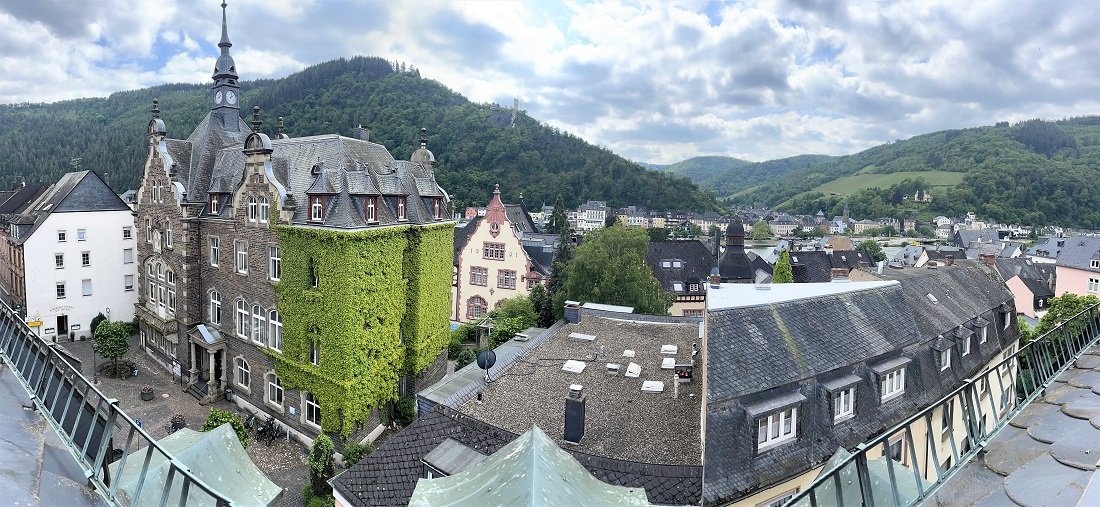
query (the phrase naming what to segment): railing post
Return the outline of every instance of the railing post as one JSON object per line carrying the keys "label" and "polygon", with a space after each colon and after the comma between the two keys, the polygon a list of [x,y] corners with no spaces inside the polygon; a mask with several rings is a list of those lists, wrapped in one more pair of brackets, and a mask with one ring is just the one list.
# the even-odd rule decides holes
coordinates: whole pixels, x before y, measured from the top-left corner
{"label": "railing post", "polygon": [[865,447],[861,445],[855,455],[855,463],[862,500],[864,507],[875,507],[875,500],[872,491],[872,483],[868,468],[866,451]]}

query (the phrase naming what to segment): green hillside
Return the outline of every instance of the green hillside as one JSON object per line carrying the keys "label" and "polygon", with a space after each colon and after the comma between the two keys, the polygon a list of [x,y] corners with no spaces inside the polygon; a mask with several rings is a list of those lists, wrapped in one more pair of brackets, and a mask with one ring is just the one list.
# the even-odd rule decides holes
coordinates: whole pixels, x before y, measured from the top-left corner
{"label": "green hillside", "polygon": [[711,190],[717,196],[729,196],[746,191],[754,186],[770,181],[779,176],[830,160],[834,157],[819,155],[801,155],[799,156],[756,163],[726,156],[707,156],[695,157],[664,167],[660,170],[689,178],[702,188]]}
{"label": "green hillside", "polygon": [[660,170],[681,176],[687,177],[698,184],[704,185],[714,179],[732,170],[752,164],[752,162],[725,156],[697,156],[666,166]]}
{"label": "green hillside", "polygon": [[944,190],[935,187],[954,187],[963,181],[964,174],[958,172],[936,171],[904,171],[893,173],[865,173],[861,172],[854,175],[841,177],[816,187],[812,191],[821,193],[847,196],[863,190],[874,188],[880,188],[884,189],[900,183],[906,179],[922,178],[929,183],[934,194],[939,190]]}
{"label": "green hillside", "polygon": [[[420,77],[418,72],[395,71],[392,63],[377,58],[358,57],[324,62],[282,79],[242,82],[242,114],[247,120],[254,105],[262,107],[266,133],[274,132],[275,118],[283,116],[289,136],[337,133],[348,135],[357,123],[372,126],[371,140],[385,144],[397,158],[407,158],[416,147],[420,127],[429,129],[429,146],[437,157],[437,179],[460,206],[486,204],[494,184],[499,183],[506,202],[515,202],[522,191],[527,204],[553,203],[559,192],[570,207],[589,199],[606,200],[611,206],[643,205],[652,209],[717,209],[715,199],[685,178],[647,170],[611,152],[535,120],[521,110],[511,128],[512,110],[489,104],[475,104],[437,82]],[[105,98],[80,99],[48,104],[0,105],[0,187],[6,188],[19,181],[51,182],[70,169],[70,158],[81,158],[80,167],[110,174],[110,184],[119,191],[137,186],[147,149],[146,127],[152,99],[158,98],[169,136],[185,139],[209,109],[208,84],[184,85],[175,84],[113,94]]]}

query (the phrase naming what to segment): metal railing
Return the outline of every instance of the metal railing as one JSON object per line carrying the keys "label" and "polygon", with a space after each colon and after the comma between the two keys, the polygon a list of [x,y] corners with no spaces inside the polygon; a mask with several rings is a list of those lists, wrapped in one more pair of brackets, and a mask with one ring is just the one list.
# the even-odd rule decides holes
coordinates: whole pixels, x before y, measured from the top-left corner
{"label": "metal railing", "polygon": [[[0,303],[0,356],[30,396],[35,407],[66,446],[84,472],[91,486],[111,504],[119,506],[169,505],[170,500],[181,507],[188,505],[230,506],[233,502],[200,480],[179,460],[160,446],[145,430],[118,406],[118,400],[109,398],[100,391],[62,356],[52,345],[36,335],[10,307]],[[141,466],[132,491],[121,491],[117,479],[127,472],[133,473],[133,466]],[[115,440],[124,434],[125,438],[122,442]],[[157,466],[161,461],[167,466]]]}
{"label": "metal railing", "polygon": [[[982,453],[993,436],[1032,401],[1044,394],[1048,386],[1100,337],[1100,305],[1094,305],[1011,353],[1002,354],[1002,359],[993,366],[968,379],[946,396],[883,433],[859,445],[852,454],[818,476],[810,485],[787,502],[786,506],[811,507],[857,505],[868,507],[916,505],[928,500],[939,488],[972,459]],[[902,455],[909,457],[907,466],[895,460]],[[956,433],[957,423],[962,425],[963,436]],[[926,453],[922,467],[918,450]],[[961,408],[958,419],[953,415],[956,408]],[[995,394],[990,389],[994,384],[1000,388]],[[940,414],[940,421],[933,420],[937,410]],[[941,455],[940,449],[946,445],[948,450]]]}

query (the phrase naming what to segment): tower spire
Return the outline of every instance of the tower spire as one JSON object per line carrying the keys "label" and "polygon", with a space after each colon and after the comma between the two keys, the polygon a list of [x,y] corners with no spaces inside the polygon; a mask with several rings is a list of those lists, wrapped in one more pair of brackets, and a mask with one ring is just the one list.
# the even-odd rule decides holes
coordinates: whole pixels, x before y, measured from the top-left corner
{"label": "tower spire", "polygon": [[225,1],[223,0],[221,4],[221,8],[223,9],[221,38],[218,46],[222,48],[223,54],[227,53],[228,49],[232,44],[229,39],[228,34],[226,16],[226,9],[227,5]]}
{"label": "tower spire", "polygon": [[[221,4],[222,12],[221,38],[219,42],[220,54],[217,59],[212,77],[214,83],[212,89],[213,100],[212,109],[226,108],[235,110],[239,108],[239,79],[233,58],[229,51],[232,44],[229,39],[227,25],[226,4],[224,0]],[[227,123],[236,123],[231,121]]]}

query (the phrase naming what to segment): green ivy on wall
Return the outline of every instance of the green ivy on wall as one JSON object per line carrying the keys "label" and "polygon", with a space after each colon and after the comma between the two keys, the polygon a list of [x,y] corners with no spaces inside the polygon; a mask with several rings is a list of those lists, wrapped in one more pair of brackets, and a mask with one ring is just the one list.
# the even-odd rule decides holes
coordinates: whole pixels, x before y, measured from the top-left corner
{"label": "green ivy on wall", "polygon": [[[348,232],[325,229],[279,226],[274,228],[281,242],[283,280],[276,286],[277,307],[283,319],[284,348],[282,354],[269,352],[284,387],[312,392],[321,407],[322,430],[347,436],[368,419],[372,410],[397,397],[397,380],[406,370],[418,371],[429,365],[446,345],[453,246],[453,223],[424,227],[402,226]],[[320,364],[312,365],[308,359],[310,339],[320,343]],[[311,264],[318,277],[316,289],[310,277]]]}

